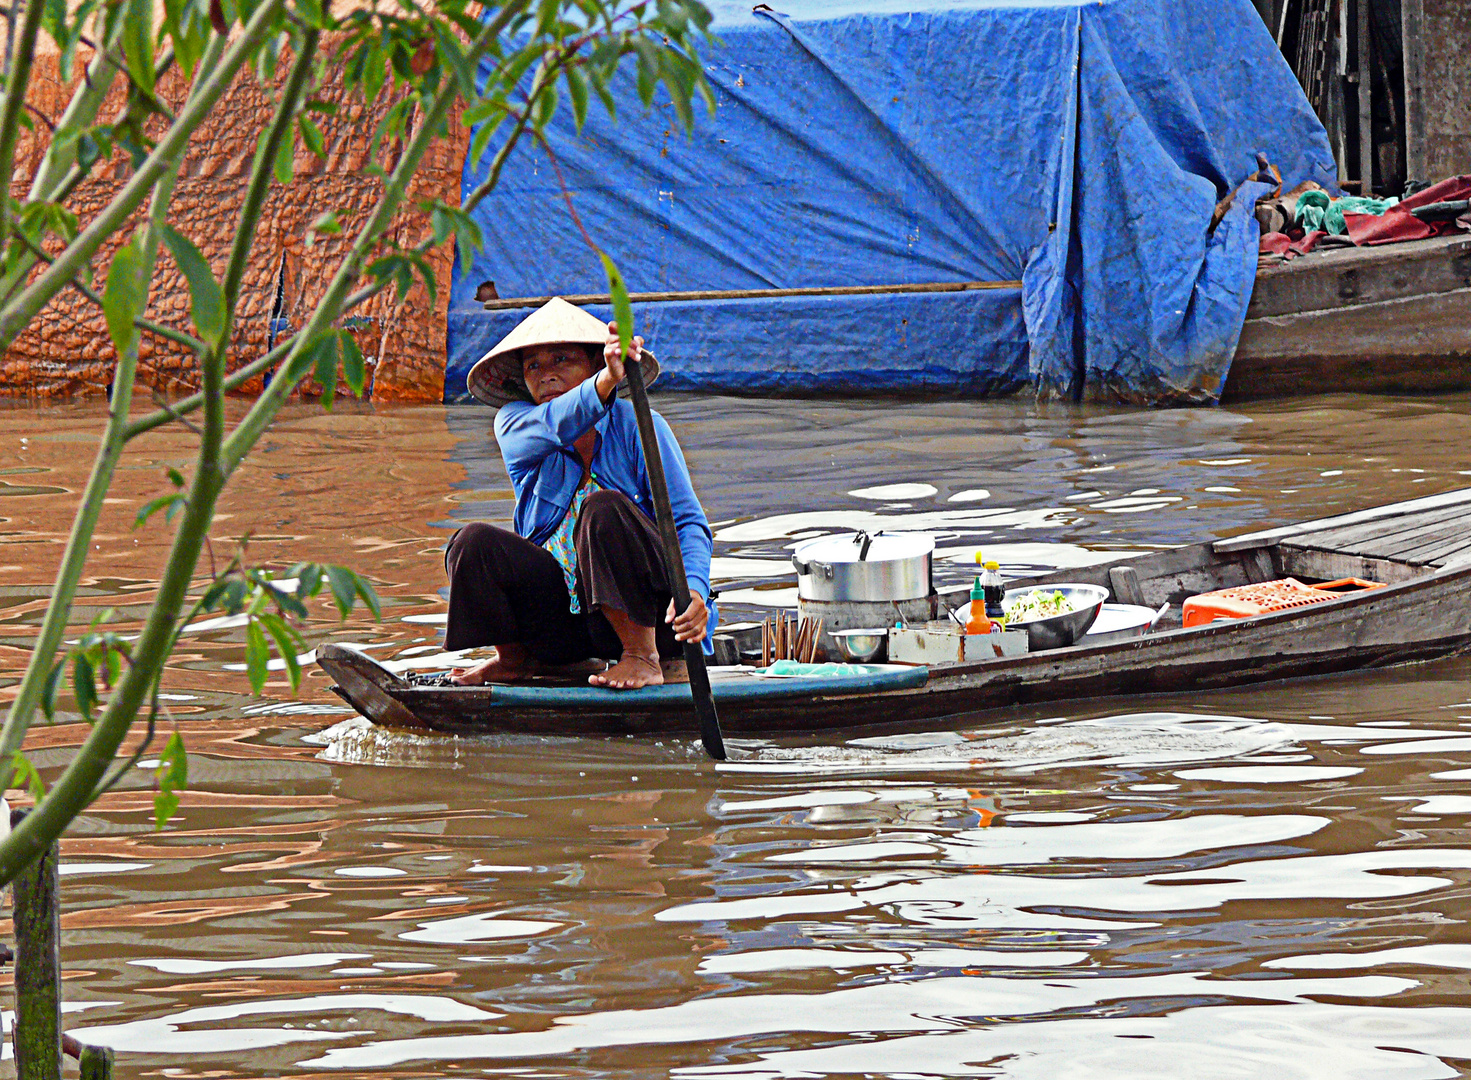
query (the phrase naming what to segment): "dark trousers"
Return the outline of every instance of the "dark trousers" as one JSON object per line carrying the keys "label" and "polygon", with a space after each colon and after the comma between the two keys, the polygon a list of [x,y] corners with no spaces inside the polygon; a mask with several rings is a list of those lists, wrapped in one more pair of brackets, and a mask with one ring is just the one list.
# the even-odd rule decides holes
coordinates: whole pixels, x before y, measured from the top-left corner
{"label": "dark trousers", "polygon": [[445,648],[451,650],[516,643],[524,645],[535,659],[546,664],[565,664],[595,657],[618,659],[623,647],[602,609],[623,611],[637,624],[655,627],[660,657],[667,659],[682,656],[682,648],[664,619],[671,598],[657,529],[629,498],[618,491],[602,490],[587,496],[576,522],[574,540],[577,556],[576,584],[583,613],[572,614],[562,567],[547,550],[507,530],[479,522],[462,527],[450,540],[445,559],[450,585],[449,609]]}

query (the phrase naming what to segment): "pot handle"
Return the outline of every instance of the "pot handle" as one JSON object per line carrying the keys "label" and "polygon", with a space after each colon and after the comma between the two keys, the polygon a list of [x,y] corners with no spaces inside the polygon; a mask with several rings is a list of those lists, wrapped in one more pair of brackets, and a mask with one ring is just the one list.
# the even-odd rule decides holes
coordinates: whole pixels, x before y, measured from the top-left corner
{"label": "pot handle", "polygon": [[834,567],[830,564],[815,561],[804,563],[794,554],[792,558],[792,562],[798,574],[803,576],[816,575],[830,581],[834,576]]}

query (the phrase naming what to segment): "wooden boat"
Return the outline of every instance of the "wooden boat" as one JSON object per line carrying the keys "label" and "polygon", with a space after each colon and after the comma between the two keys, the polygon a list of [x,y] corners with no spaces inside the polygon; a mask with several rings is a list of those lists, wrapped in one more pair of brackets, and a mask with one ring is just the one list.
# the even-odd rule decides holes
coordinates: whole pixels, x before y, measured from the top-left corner
{"label": "wooden boat", "polygon": [[1259,271],[1222,397],[1227,402],[1318,393],[1325,387],[1357,393],[1416,393],[1462,391],[1471,388],[1471,238],[1461,234],[1373,247],[1313,251],[1311,255]]}
{"label": "wooden boat", "polygon": [[[908,668],[881,667],[848,679],[761,680],[738,668],[713,668],[713,685],[722,726],[728,734],[797,733],[935,718],[1037,702],[1223,687],[1430,659],[1471,649],[1471,488],[1045,577],[1030,583],[1086,582],[1103,585],[1125,602],[1173,605],[1173,627],[1114,644],[1080,645],[991,660]],[[373,723],[454,733],[694,734],[689,687],[676,685],[621,692],[555,682],[479,687],[418,685],[397,675],[350,646],[324,645],[317,661],[335,680],[338,693]],[[1385,585],[1307,606],[1183,629],[1178,613],[1184,600],[1197,594],[1290,576],[1309,584],[1354,576]]]}

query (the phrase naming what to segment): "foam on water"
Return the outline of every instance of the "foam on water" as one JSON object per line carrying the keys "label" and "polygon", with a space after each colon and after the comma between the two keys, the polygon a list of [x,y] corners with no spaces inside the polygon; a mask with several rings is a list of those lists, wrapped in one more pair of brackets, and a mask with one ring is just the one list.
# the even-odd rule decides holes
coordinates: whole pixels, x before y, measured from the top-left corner
{"label": "foam on water", "polygon": [[843,746],[761,749],[752,759],[720,763],[719,770],[731,772],[893,772],[994,769],[1025,773],[1060,767],[1093,767],[1109,765],[1155,766],[1196,761],[1225,760],[1290,748],[1296,738],[1291,728],[1280,723],[1236,717],[1152,713],[1115,716],[1057,723],[1007,736],[984,736],[972,733],[941,733],[930,736],[911,735],[855,740]]}

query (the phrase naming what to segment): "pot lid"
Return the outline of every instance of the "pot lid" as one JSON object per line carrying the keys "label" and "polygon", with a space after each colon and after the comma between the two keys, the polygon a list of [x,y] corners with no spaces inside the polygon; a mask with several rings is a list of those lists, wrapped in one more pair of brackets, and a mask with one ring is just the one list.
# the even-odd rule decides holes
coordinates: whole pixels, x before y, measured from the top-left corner
{"label": "pot lid", "polygon": [[933,536],[925,533],[896,533],[880,532],[872,534],[860,532],[853,534],[842,534],[817,538],[800,543],[795,549],[794,556],[802,562],[818,561],[830,564],[840,564],[860,562],[879,563],[899,561],[932,554],[935,545]]}

